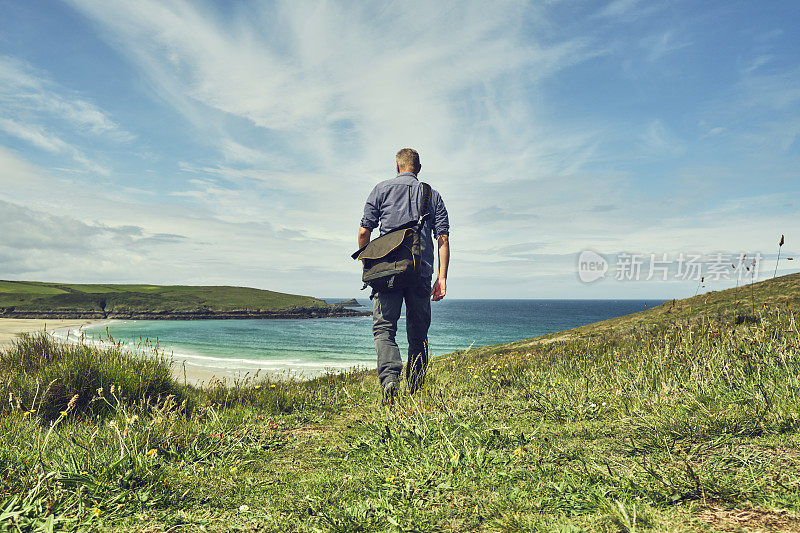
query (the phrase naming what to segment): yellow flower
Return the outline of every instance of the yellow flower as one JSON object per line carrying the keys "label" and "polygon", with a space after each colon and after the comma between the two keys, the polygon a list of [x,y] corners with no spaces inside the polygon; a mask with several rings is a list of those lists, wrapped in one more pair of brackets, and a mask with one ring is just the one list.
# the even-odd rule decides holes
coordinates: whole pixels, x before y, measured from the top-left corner
{"label": "yellow flower", "polygon": [[274,384],[270,385],[270,388],[275,388],[276,386],[277,385]]}
{"label": "yellow flower", "polygon": [[93,511],[93,512],[95,516],[99,516],[101,514],[101,510],[97,508],[96,507]]}
{"label": "yellow flower", "polygon": [[256,385],[255,384],[254,389],[256,389],[256,390],[261,388],[261,386],[260,385]]}
{"label": "yellow flower", "polygon": [[151,449],[146,452],[147,457],[148,456],[157,456],[157,450],[155,449]]}
{"label": "yellow flower", "polygon": [[60,411],[61,416],[67,416],[67,411]]}
{"label": "yellow flower", "polygon": [[386,482],[389,483],[393,483],[393,482],[395,478],[394,476],[387,476],[386,478]]}

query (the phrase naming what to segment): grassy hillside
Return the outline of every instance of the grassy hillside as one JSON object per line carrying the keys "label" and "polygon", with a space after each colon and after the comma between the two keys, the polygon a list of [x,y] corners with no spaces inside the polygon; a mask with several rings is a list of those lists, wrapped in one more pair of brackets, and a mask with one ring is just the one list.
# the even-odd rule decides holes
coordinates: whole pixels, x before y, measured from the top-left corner
{"label": "grassy hillside", "polygon": [[269,311],[284,310],[294,308],[328,308],[328,304],[316,298],[242,287],[212,286],[183,286],[68,284],[13,281],[0,281],[0,314],[29,312],[50,313],[80,313],[106,315],[137,313],[181,313],[204,312],[226,313],[240,310]]}
{"label": "grassy hillside", "polygon": [[800,272],[759,282],[721,291],[714,291],[679,300],[669,300],[655,307],[636,313],[606,320],[571,329],[497,346],[488,346],[477,350],[490,352],[495,349],[518,350],[535,343],[594,337],[617,334],[621,335],[638,330],[645,330],[649,327],[658,327],[668,324],[679,326],[686,326],[702,324],[711,321],[719,323],[739,323],[751,321],[766,308],[787,308],[800,309]]}
{"label": "grassy hillside", "polygon": [[250,378],[228,387],[217,383],[199,390],[165,379],[167,363],[154,355],[134,371],[124,370],[140,362],[111,345],[104,349],[59,346],[41,337],[24,337],[0,357],[0,398],[10,398],[0,406],[0,511],[7,527],[135,531],[540,531],[545,532],[800,531],[800,342],[798,305],[800,274],[756,284],[751,292],[724,291],[554,335],[435,357],[425,387],[414,397],[402,396],[394,407],[381,407],[375,372],[355,372],[295,383]]}

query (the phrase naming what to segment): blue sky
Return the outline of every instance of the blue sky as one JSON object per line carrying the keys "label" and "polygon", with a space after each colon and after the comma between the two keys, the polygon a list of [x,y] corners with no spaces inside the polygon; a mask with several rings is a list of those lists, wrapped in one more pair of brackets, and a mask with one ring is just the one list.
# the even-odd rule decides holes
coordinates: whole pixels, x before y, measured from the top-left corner
{"label": "blue sky", "polygon": [[[449,284],[451,297],[672,298],[694,294],[698,284],[679,279],[579,282],[576,265],[579,252],[593,249],[614,264],[621,253],[677,257],[682,253],[764,256],[760,277],[773,273],[779,235],[787,235],[782,258],[800,254],[800,38],[800,9],[796,2],[671,2],[620,0],[609,2],[220,2],[83,0],[24,2],[0,1],[0,279],[245,285],[320,296],[358,296],[358,266],[349,259],[365,198],[376,182],[393,176],[394,152],[407,145],[420,150],[424,178],[442,193],[451,216],[453,256]],[[781,261],[779,273],[798,272],[800,259]],[[733,279],[706,283],[705,291],[735,285]]]}

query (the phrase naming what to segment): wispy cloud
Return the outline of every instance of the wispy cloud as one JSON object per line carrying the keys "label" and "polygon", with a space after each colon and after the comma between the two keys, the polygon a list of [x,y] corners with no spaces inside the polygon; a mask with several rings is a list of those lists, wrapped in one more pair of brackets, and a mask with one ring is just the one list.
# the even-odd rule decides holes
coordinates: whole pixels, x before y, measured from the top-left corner
{"label": "wispy cloud", "polygon": [[[225,17],[195,4],[181,1],[127,3],[75,0],[71,3],[98,23],[107,38],[138,65],[161,97],[170,101],[192,121],[208,114],[198,110],[207,107],[246,119],[269,132],[281,132],[282,149],[311,166],[329,168],[345,157],[371,171],[382,167],[387,153],[410,142],[453,162],[456,154],[466,167],[474,164],[454,141],[466,140],[470,149],[496,154],[509,138],[520,144],[530,140],[531,108],[514,95],[514,106],[499,106],[499,99],[486,97],[488,92],[516,90],[506,83],[508,74],[525,74],[530,84],[591,56],[593,52],[584,38],[544,44],[525,40],[522,29],[523,5],[502,1],[486,11],[480,2],[472,4],[420,3],[413,8],[420,23],[406,39],[397,24],[411,8],[405,5],[339,5],[283,1],[269,9],[250,9]],[[227,137],[219,141],[221,152],[252,164],[270,158],[269,150],[241,150],[245,143]]]}
{"label": "wispy cloud", "polygon": [[[109,171],[104,165],[94,162],[76,143],[75,134],[95,139],[99,137],[116,142],[128,142],[134,139],[133,135],[124,130],[96,106],[76,96],[67,95],[67,91],[52,81],[45,75],[26,63],[10,57],[0,55],[0,129],[6,133],[51,153],[66,154],[88,171],[109,175]],[[66,135],[71,141],[64,141]]]}
{"label": "wispy cloud", "polygon": [[670,29],[657,35],[649,36],[642,40],[642,46],[648,50],[647,59],[650,61],[656,61],[676,51],[692,45],[692,41],[676,37],[676,30]]}
{"label": "wispy cloud", "polygon": [[89,171],[103,175],[107,175],[110,173],[108,169],[92,161],[88,158],[77,148],[39,126],[30,124],[22,124],[6,118],[0,117],[0,131],[17,138],[30,143],[34,146],[48,152],[57,154],[62,153],[70,155],[73,160]]}
{"label": "wispy cloud", "polygon": [[[216,3],[181,0],[66,0],[88,20],[82,50],[93,50],[82,61],[110,61],[127,92],[110,103],[91,76],[61,77],[6,55],[0,59],[0,129],[12,150],[0,148],[0,200],[42,213],[83,222],[99,241],[117,240],[133,251],[133,263],[102,271],[150,277],[155,281],[241,283],[285,290],[347,294],[358,280],[357,266],[347,259],[367,193],[377,181],[393,176],[393,154],[404,145],[421,150],[424,178],[443,194],[452,222],[454,290],[459,279],[477,284],[462,295],[501,296],[542,295],[539,278],[552,287],[575,287],[573,254],[581,249],[663,251],[716,245],[753,248],[763,233],[798,211],[762,190],[775,185],[794,194],[800,124],[797,61],[775,16],[761,33],[747,32],[745,6],[719,11],[640,0],[615,0],[603,5],[497,1],[487,10],[484,2],[328,3],[297,1]],[[26,253],[39,270],[70,263],[39,239]],[[85,170],[108,173],[107,188],[90,183]],[[753,211],[745,231],[731,231],[744,212]],[[507,279],[520,279],[525,286],[508,295]],[[713,43],[733,40],[740,48],[720,50]],[[127,227],[140,228],[140,235],[126,235]],[[744,198],[760,199],[749,210]]]}
{"label": "wispy cloud", "polygon": [[101,135],[119,142],[127,142],[133,140],[134,136],[123,129],[105,113],[93,104],[75,95],[68,95],[66,90],[48,78],[46,74],[39,72],[27,63],[7,56],[0,55],[0,101],[6,114],[12,113],[18,116],[25,115],[36,118],[51,118],[60,119],[76,131],[97,136]]}
{"label": "wispy cloud", "polygon": [[645,153],[648,157],[659,156],[677,156],[686,152],[686,143],[666,126],[663,121],[657,119],[650,122],[645,128],[640,137],[642,147]]}

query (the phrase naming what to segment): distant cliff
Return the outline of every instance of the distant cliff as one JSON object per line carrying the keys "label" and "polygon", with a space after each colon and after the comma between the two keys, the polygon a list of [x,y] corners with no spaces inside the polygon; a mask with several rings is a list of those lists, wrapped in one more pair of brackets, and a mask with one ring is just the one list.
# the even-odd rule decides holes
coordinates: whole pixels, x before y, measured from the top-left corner
{"label": "distant cliff", "polygon": [[181,319],[316,318],[367,315],[367,313],[346,308],[342,304],[330,305],[317,298],[244,287],[216,286],[176,286],[97,284],[69,284],[15,281],[0,281],[0,318],[60,318]]}
{"label": "distant cliff", "polygon": [[362,303],[361,305],[354,297],[350,299],[338,302],[336,302],[332,305],[338,306],[345,307],[364,307]]}

